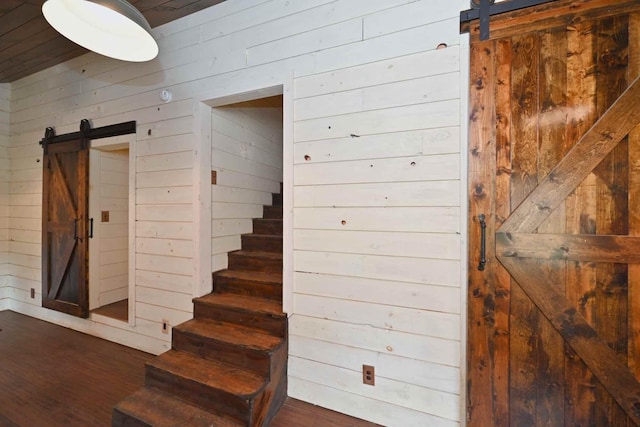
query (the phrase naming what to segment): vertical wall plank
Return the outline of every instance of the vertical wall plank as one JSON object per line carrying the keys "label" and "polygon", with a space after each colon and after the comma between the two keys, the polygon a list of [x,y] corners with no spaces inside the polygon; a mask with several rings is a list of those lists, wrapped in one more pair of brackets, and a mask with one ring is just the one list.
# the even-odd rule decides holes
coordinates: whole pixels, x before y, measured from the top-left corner
{"label": "vertical wall plank", "polygon": [[[479,271],[476,267],[479,260],[480,240],[480,229],[478,215],[485,214],[490,226],[486,229],[487,237],[495,235],[493,224],[495,153],[495,113],[492,107],[495,83],[494,79],[493,42],[475,43],[471,48],[470,96],[469,157],[469,226],[470,230],[469,247],[469,261],[468,317],[475,320],[469,323],[468,336],[467,357],[475,363],[468,365],[467,386],[467,417],[469,426],[484,426],[495,425],[494,398],[496,377],[493,340],[495,335],[495,322],[494,317],[495,295],[493,287],[492,266],[496,261],[489,255],[488,260],[489,265],[485,271]],[[487,247],[491,248],[492,244],[488,242]]]}
{"label": "vertical wall plank", "polygon": [[[512,79],[511,83],[512,131],[512,169],[510,194],[512,206],[518,206],[537,185],[537,150],[538,132],[537,123],[538,101],[537,88],[539,41],[536,33],[513,37]],[[519,314],[512,317],[510,348],[510,378],[511,388],[510,399],[511,425],[524,426],[535,426],[537,406],[537,361],[540,344],[538,334],[541,314],[518,285],[512,287],[511,298],[511,311]]]}
{"label": "vertical wall plank", "polygon": [[[602,19],[597,24],[596,40],[597,82],[596,103],[598,116],[602,115],[627,87],[628,29],[628,20],[626,16]],[[608,344],[621,355],[627,355],[627,264],[597,264],[595,308],[595,329]],[[627,183],[628,142],[624,139],[600,164],[594,171],[598,178],[596,183],[597,201],[596,234],[628,234],[627,214],[628,210]],[[596,388],[596,421],[597,425],[626,426],[627,418],[619,406],[599,383]]]}
{"label": "vertical wall plank", "polygon": [[[593,22],[584,22],[567,28],[567,44],[568,48],[567,65],[567,117],[566,140],[568,145],[573,146],[595,121],[595,68],[593,64]],[[572,397],[565,402],[565,425],[590,425],[594,411],[593,377],[585,365],[569,347],[565,345],[566,358],[565,367],[566,393]],[[567,199],[565,203],[567,213],[566,224],[567,233],[576,234],[595,233],[595,176],[591,174]],[[568,300],[577,304],[577,310],[593,325],[593,295],[595,287],[595,270],[589,263],[573,262],[567,265],[566,293]]]}
{"label": "vertical wall plank", "polygon": [[[539,125],[538,172],[540,179],[545,178],[569,150],[565,138],[566,124],[565,120],[566,110],[566,57],[567,47],[566,30],[562,28],[541,34],[540,43],[538,121]],[[556,424],[558,420],[564,419],[565,386],[564,379],[564,341],[547,319],[541,316],[539,327],[539,344],[537,378],[537,412],[536,417],[537,425],[547,426]],[[564,220],[566,211],[562,203],[538,229],[539,233],[564,233],[566,228]],[[548,275],[561,289],[565,287],[566,265],[564,261],[539,262]]]}
{"label": "vertical wall plank", "polygon": [[[512,46],[509,39],[496,41],[495,63],[497,84],[495,93],[496,125],[496,144],[495,195],[496,202],[495,212],[496,230],[511,213],[510,193],[511,165],[511,76]],[[496,399],[494,412],[496,425],[501,426],[509,424],[509,368],[511,285],[511,275],[497,262],[494,269],[495,279],[495,327],[496,331],[494,340],[495,352],[495,391]]]}
{"label": "vertical wall plank", "polygon": [[[640,379],[640,265],[631,263],[628,267],[628,297],[629,335],[628,354],[629,366],[636,378]],[[630,207],[629,212],[629,234],[635,236],[640,235],[640,210],[633,207],[640,206],[640,127],[636,127],[628,136],[629,156],[629,187],[628,202]],[[636,79],[640,74],[640,13],[634,13],[629,16],[629,81]]]}

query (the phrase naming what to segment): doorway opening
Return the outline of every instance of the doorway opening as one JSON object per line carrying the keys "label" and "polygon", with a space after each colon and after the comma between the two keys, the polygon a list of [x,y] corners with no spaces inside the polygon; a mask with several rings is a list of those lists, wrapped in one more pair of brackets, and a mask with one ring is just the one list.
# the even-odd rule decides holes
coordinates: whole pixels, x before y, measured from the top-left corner
{"label": "doorway opening", "polygon": [[89,308],[93,318],[98,315],[125,322],[129,321],[129,298],[131,277],[130,252],[130,224],[133,213],[130,194],[131,168],[129,142],[118,137],[93,142],[89,154],[90,171],[89,176],[89,216],[90,220],[89,259]]}
{"label": "doorway opening", "polygon": [[212,134],[212,169],[215,174],[215,182],[212,186],[212,272],[228,268],[228,253],[242,249],[241,239],[243,235],[254,232],[254,219],[263,218],[263,206],[273,205],[273,195],[281,192],[281,184],[283,180],[283,95],[267,97],[218,106],[212,108],[211,130]]}

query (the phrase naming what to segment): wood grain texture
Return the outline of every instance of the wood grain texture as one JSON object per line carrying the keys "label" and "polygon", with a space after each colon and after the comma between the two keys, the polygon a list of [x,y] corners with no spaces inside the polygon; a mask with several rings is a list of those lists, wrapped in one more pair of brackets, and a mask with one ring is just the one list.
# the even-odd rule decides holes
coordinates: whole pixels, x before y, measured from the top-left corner
{"label": "wood grain texture", "polygon": [[[567,107],[565,140],[571,148],[592,125],[596,119],[596,71],[593,63],[595,30],[593,21],[586,21],[567,28],[567,87],[566,96]],[[587,367],[569,346],[565,344],[566,359],[565,364],[565,378],[568,397],[565,406],[565,425],[588,425],[592,423],[595,406],[593,376]],[[565,200],[566,217],[565,221],[567,233],[578,234],[594,234],[596,209],[595,175],[591,173]],[[567,274],[565,284],[565,293],[569,301],[578,302],[577,309],[590,323],[593,319],[594,298],[592,298],[595,288],[595,265],[587,262],[569,262],[567,266]]]}
{"label": "wood grain texture", "polygon": [[[495,109],[495,160],[495,224],[492,229],[498,229],[511,212],[510,186],[512,169],[511,162],[512,143],[511,120],[512,115],[510,91],[503,89],[511,86],[511,65],[513,53],[511,40],[499,40],[494,43],[495,47],[495,67],[497,84],[494,88],[496,104]],[[495,395],[494,412],[496,425],[506,425],[509,421],[509,377],[510,320],[511,290],[511,276],[497,261],[494,265],[495,283],[495,330],[494,343]]]}
{"label": "wood grain texture", "polygon": [[548,260],[559,260],[607,263],[640,263],[640,238],[635,236],[571,234],[531,233],[509,233],[497,232],[496,237],[496,251],[499,256],[505,257],[532,258]]}
{"label": "wood grain texture", "polygon": [[494,138],[486,136],[494,136],[495,112],[490,106],[494,93],[494,78],[493,43],[478,43],[471,47],[471,60],[474,65],[470,78],[470,122],[469,133],[470,137],[469,192],[469,226],[470,232],[469,255],[469,275],[468,304],[469,318],[478,320],[469,323],[467,352],[470,361],[467,374],[467,418],[470,426],[495,425],[494,399],[496,376],[494,358],[495,354],[492,342],[495,331],[494,309],[495,291],[492,286],[492,280],[477,269],[480,246],[480,232],[478,216],[484,214],[488,219],[487,236],[491,237],[493,229],[492,211],[495,162]]}
{"label": "wood grain texture", "polygon": [[[569,145],[565,139],[566,124],[562,117],[566,114],[567,66],[567,43],[566,30],[561,28],[540,32],[540,54],[538,76],[539,89],[538,94],[538,177],[545,178],[569,149]],[[537,425],[552,425],[564,418],[566,396],[564,340],[544,317],[539,323],[539,348],[537,368],[537,404],[536,421]],[[538,233],[564,233],[566,226],[564,222],[565,207],[563,202],[538,228]],[[542,261],[538,264],[555,283],[563,289],[566,275],[566,263],[560,260],[548,262]]]}
{"label": "wood grain texture", "polygon": [[[628,358],[633,337],[627,279],[627,263],[639,262],[639,242],[629,228],[633,179],[633,150],[627,143],[626,133],[637,126],[637,113],[624,117],[634,95],[624,98],[633,88],[633,73],[629,73],[632,49],[628,45],[632,22],[625,13],[604,14],[604,18],[575,20],[568,26],[560,15],[547,27],[536,27],[534,31],[517,31],[494,39],[493,47],[511,44],[510,73],[500,73],[500,49],[493,49],[493,68],[487,67],[488,60],[472,62],[472,72],[493,72],[495,96],[484,108],[496,111],[495,121],[478,140],[496,139],[495,154],[485,159],[488,166],[495,159],[494,175],[484,177],[486,199],[495,204],[495,224],[504,222],[494,235],[487,236],[487,270],[473,275],[477,260],[470,260],[470,289],[479,295],[504,283],[492,258],[497,255],[510,281],[510,304],[500,308],[498,302],[477,313],[470,309],[469,329],[480,328],[485,319],[495,320],[484,330],[490,334],[488,355],[509,364],[508,406],[494,388],[483,389],[494,397],[493,407],[507,406],[509,421],[501,423],[493,413],[490,425],[598,425],[625,426],[637,423],[640,413],[634,407],[639,385],[626,365],[635,366]],[[496,324],[503,310],[507,315],[508,350],[501,355],[495,350],[503,338]],[[552,205],[536,195],[547,184]],[[579,343],[573,335],[582,333],[597,344]],[[470,171],[487,167],[473,164],[477,159],[470,155]],[[606,142],[609,137],[617,140],[590,159]],[[629,103],[610,118],[620,101]],[[590,146],[580,146],[590,137],[594,140]],[[615,360],[616,366],[610,371],[605,367]],[[477,246],[470,251],[470,257],[479,250]],[[473,228],[469,240],[474,245]],[[608,119],[615,124],[607,128]],[[516,207],[513,212],[503,206]],[[621,133],[608,135],[607,130]],[[567,187],[567,179],[575,182]],[[477,43],[486,47],[490,42]]]}
{"label": "wood grain texture", "polygon": [[[151,359],[152,355],[68,329],[9,311],[1,311],[0,316],[0,352],[3,369],[0,373],[0,401],[3,405],[0,424],[9,427],[31,425],[45,425],[53,427],[78,427],[90,425],[110,426],[111,409],[116,402],[143,385],[144,363]],[[375,427],[374,424],[293,399],[287,399],[282,409],[272,422],[271,426],[295,426],[306,427],[331,426]],[[52,372],[45,361],[54,358],[59,361],[58,369]],[[174,404],[168,400],[162,400],[161,405]],[[43,395],[43,390],[55,391]],[[222,426],[226,420],[217,420]],[[47,348],[48,352],[41,352],[41,348]],[[56,411],[51,411],[52,406],[56,407]]]}
{"label": "wood grain texture", "polygon": [[[585,20],[606,17],[640,10],[640,6],[633,0],[562,0],[526,8],[492,17],[490,38],[502,38],[513,34],[539,31],[554,27],[569,27],[579,24]],[[472,43],[479,39],[479,21],[475,21],[461,26],[462,31],[470,31]]]}
{"label": "wood grain texture", "polygon": [[[539,39],[537,33],[513,37],[511,71],[512,75],[511,88],[511,127],[512,137],[510,197],[512,206],[518,206],[530,193],[535,187],[538,181],[538,149],[537,145],[538,135],[538,101]],[[511,317],[510,361],[510,425],[535,426],[538,407],[542,402],[537,400],[537,386],[538,382],[537,359],[545,352],[536,333],[540,328],[541,319],[538,310],[529,298],[524,294],[519,285],[515,284],[511,289],[511,311],[519,314]],[[508,223],[508,217],[502,228]]]}
{"label": "wood grain texture", "polygon": [[636,102],[640,92],[640,79],[636,79],[594,125],[536,188],[519,206],[505,222],[500,230],[507,232],[530,232],[535,230],[548,216],[606,156],[640,121],[640,104]]}
{"label": "wood grain texture", "polygon": [[[629,332],[628,355],[629,366],[640,381],[640,263],[628,265],[628,296]],[[629,157],[629,173],[628,202],[629,206],[634,207],[640,205],[640,125],[631,131],[628,137]],[[640,77],[640,13],[632,13],[629,17],[629,79]],[[629,236],[640,236],[640,213],[639,209],[631,208],[629,212]]]}
{"label": "wood grain texture", "polygon": [[576,310],[556,288],[536,262],[532,260],[515,260],[511,258],[501,258],[500,260],[531,299],[589,368],[624,411],[636,424],[640,424],[640,385],[628,368],[625,363],[621,362],[617,355],[598,334],[594,329]]}

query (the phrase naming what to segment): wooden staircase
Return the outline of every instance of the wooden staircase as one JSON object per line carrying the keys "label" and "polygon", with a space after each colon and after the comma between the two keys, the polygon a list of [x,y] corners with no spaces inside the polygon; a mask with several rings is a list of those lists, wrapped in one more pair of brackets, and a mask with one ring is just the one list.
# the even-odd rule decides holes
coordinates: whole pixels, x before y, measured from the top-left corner
{"label": "wooden staircase", "polygon": [[145,387],[118,403],[113,411],[112,426],[192,426],[196,427],[267,426],[273,418],[286,398],[287,384],[287,319],[282,310],[282,186],[281,194],[273,194],[273,206],[264,206],[263,219],[253,219],[253,234],[242,235],[242,250],[229,253],[229,269],[213,273],[214,292],[194,300],[194,318],[172,329],[172,349],[146,364]]}

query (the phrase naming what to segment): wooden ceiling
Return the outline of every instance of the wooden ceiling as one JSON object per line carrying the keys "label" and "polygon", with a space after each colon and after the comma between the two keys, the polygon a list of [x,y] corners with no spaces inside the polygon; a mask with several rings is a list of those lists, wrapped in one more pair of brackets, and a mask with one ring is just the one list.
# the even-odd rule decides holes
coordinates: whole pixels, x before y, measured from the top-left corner
{"label": "wooden ceiling", "polygon": [[[59,34],[47,23],[42,14],[41,7],[45,0],[0,0],[0,83],[11,82],[88,52]],[[225,0],[127,0],[139,9],[149,22],[152,28],[219,3]]]}

